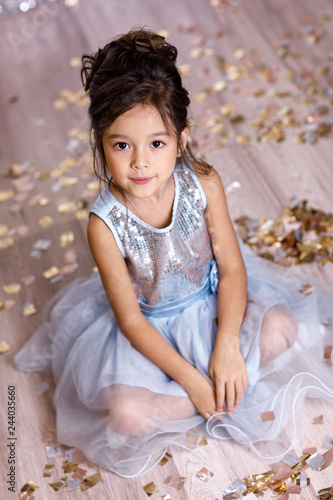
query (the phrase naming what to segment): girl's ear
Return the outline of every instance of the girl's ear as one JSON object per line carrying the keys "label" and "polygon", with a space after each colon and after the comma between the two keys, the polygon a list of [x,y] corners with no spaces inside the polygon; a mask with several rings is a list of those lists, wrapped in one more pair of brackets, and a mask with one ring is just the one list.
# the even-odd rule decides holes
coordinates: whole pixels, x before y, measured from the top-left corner
{"label": "girl's ear", "polygon": [[190,128],[186,127],[182,130],[180,138],[180,149],[179,149],[177,157],[180,157],[182,154],[186,146],[188,138],[189,133],[189,129]]}

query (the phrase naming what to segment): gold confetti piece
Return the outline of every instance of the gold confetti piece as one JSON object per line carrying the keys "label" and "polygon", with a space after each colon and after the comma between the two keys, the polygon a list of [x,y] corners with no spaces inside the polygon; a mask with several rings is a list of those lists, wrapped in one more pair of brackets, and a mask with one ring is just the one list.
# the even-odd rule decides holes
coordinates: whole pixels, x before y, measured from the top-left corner
{"label": "gold confetti piece", "polygon": [[33,304],[28,302],[23,305],[23,316],[25,317],[29,317],[37,313],[37,310]]}
{"label": "gold confetti piece", "polygon": [[44,278],[49,279],[47,280],[51,279],[60,274],[60,270],[55,266],[53,266],[43,272],[42,274]]}
{"label": "gold confetti piece", "polygon": [[49,205],[50,201],[50,199],[46,197],[40,197],[37,203],[41,206],[45,206]]}
{"label": "gold confetti piece", "polygon": [[315,417],[312,422],[312,424],[323,424],[324,417],[322,416],[324,415],[320,415],[320,416]]}
{"label": "gold confetti piece", "polygon": [[319,500],[333,500],[333,493],[332,488],[325,488],[318,491],[318,496]]}
{"label": "gold confetti piece", "polygon": [[70,232],[62,233],[60,236],[60,246],[63,248],[73,243],[75,239],[74,232],[72,231],[68,231]]}
{"label": "gold confetti piece", "polygon": [[[167,39],[170,35],[170,31],[166,29],[161,29],[163,30],[159,30],[158,33],[159,36],[165,39],[166,37]],[[158,40],[161,42],[164,40]]]}
{"label": "gold confetti piece", "polygon": [[75,201],[71,201],[64,203],[60,204],[57,208],[58,213],[63,214],[67,214],[73,212],[75,212],[77,208],[77,205]]}
{"label": "gold confetti piece", "polygon": [[46,228],[53,224],[54,220],[52,217],[47,215],[38,220],[38,223],[41,227]]}
{"label": "gold confetti piece", "polygon": [[181,75],[184,76],[188,76],[190,74],[191,68],[190,64],[186,63],[187,64],[183,64],[179,66],[178,65],[178,69]]}
{"label": "gold confetti piece", "polygon": [[44,468],[43,475],[43,477],[50,477],[54,466],[54,464],[46,464]]}
{"label": "gold confetti piece", "polygon": [[73,464],[72,462],[68,462],[67,459],[62,466],[63,469],[65,473],[68,473],[77,471],[78,468],[78,464]]}
{"label": "gold confetti piece", "polygon": [[58,111],[62,110],[66,108],[67,108],[68,104],[63,99],[59,99],[53,102],[53,107]]}
{"label": "gold confetti piece", "polygon": [[261,414],[261,418],[263,422],[266,422],[275,420],[275,416],[273,411],[268,411],[266,412],[262,412]]}
{"label": "gold confetti piece", "polygon": [[56,491],[58,491],[64,484],[65,483],[59,482],[55,482],[53,483],[47,483]]}
{"label": "gold confetti piece", "polygon": [[60,186],[61,187],[70,187],[77,184],[78,182],[78,178],[76,177],[60,177],[58,181],[58,183]]}
{"label": "gold confetti piece", "polygon": [[35,483],[32,481],[28,481],[21,489],[20,491],[23,492],[28,492],[30,494],[34,492],[38,487],[39,489],[39,485]]}
{"label": "gold confetti piece", "polygon": [[21,285],[17,283],[11,283],[13,284],[3,285],[3,289],[6,294],[10,295],[14,294],[18,294],[19,293],[21,289]]}
{"label": "gold confetti piece", "polygon": [[245,53],[244,49],[238,49],[233,53],[235,54],[233,54],[236,59],[242,59],[240,58],[244,57]]}
{"label": "gold confetti piece", "polygon": [[78,4],[78,0],[65,0],[64,3],[65,6],[68,7],[72,7]]}
{"label": "gold confetti piece", "polygon": [[167,495],[164,495],[162,496],[162,500],[171,500],[171,497],[168,493]]}
{"label": "gold confetti piece", "polygon": [[94,192],[98,192],[100,187],[100,184],[98,180],[96,180],[89,182],[86,187],[88,188],[87,189]]}
{"label": "gold confetti piece", "polygon": [[80,210],[77,210],[75,214],[76,219],[79,220],[87,220],[88,218],[88,211],[84,209]]}
{"label": "gold confetti piece", "polygon": [[0,203],[6,201],[14,196],[14,192],[12,191],[0,191]]}
{"label": "gold confetti piece", "polygon": [[10,237],[5,237],[7,238],[1,238],[0,241],[0,249],[5,249],[10,247],[14,245],[14,239]]}
{"label": "gold confetti piece", "polygon": [[9,229],[10,228],[6,225],[0,224],[0,237],[4,236],[8,233]]}
{"label": "gold confetti piece", "polygon": [[147,496],[152,496],[156,488],[154,482],[150,482],[152,483],[149,483],[143,487],[144,491],[146,492]]}
{"label": "gold confetti piece", "polygon": [[206,100],[208,96],[208,91],[206,90],[204,90],[200,92],[196,94],[195,94],[192,100],[197,103],[198,103],[202,102]]}
{"label": "gold confetti piece", "polygon": [[196,446],[198,444],[200,437],[200,435],[199,434],[191,433],[187,433],[186,436],[187,440],[190,445],[192,445]]}
{"label": "gold confetti piece", "polygon": [[5,340],[1,340],[0,343],[0,354],[4,354],[5,352],[9,351],[10,348],[8,344]]}
{"label": "gold confetti piece", "polygon": [[69,62],[71,67],[75,68],[80,67],[81,67],[82,63],[81,58],[77,57],[73,57],[75,58],[71,58]]}
{"label": "gold confetti piece", "polygon": [[98,472],[94,474],[85,478],[81,484],[81,490],[84,491],[96,485],[102,478],[101,479],[101,474]]}
{"label": "gold confetti piece", "polygon": [[208,444],[207,440],[205,436],[203,436],[201,440],[199,442],[199,446],[203,446],[208,445]]}
{"label": "gold confetti piece", "polygon": [[214,91],[219,92],[220,92],[226,89],[227,87],[227,83],[224,81],[217,81],[213,86]]}

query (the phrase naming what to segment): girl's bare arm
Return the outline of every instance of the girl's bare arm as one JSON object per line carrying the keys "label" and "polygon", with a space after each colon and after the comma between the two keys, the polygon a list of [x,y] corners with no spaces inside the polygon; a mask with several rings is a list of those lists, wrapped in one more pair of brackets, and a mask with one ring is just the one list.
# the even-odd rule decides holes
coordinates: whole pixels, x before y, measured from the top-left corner
{"label": "girl's bare arm", "polygon": [[233,226],[229,214],[223,186],[217,171],[213,170],[208,178],[199,178],[207,199],[207,206],[205,215],[215,257],[219,271],[218,302],[218,329],[215,347],[210,361],[209,372],[216,389],[216,405],[218,410],[222,410],[225,402],[228,413],[233,413],[234,407],[238,407],[247,387],[247,376],[245,364],[240,352],[239,343],[239,335],[245,312],[247,296],[247,277],[246,270]]}

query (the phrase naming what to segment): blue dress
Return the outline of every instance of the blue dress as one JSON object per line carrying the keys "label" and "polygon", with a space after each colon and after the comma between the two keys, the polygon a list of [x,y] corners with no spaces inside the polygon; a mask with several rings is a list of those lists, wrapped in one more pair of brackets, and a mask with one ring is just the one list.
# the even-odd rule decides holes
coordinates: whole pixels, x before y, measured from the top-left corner
{"label": "blue dress", "polygon": [[[121,332],[105,293],[98,271],[87,278],[77,279],[58,293],[44,310],[41,327],[15,356],[15,363],[21,370],[52,372],[56,382],[54,398],[58,442],[81,449],[90,460],[124,477],[133,477],[147,471],[159,461],[171,443],[191,450],[196,447],[203,433],[219,439],[234,439],[252,449],[262,457],[277,458],[292,448],[298,435],[300,415],[305,397],[325,397],[333,402],[333,371],[324,360],[324,346],[333,344],[333,288],[314,277],[299,277],[295,271],[257,257],[238,239],[248,276],[247,308],[240,334],[240,346],[247,368],[249,385],[240,407],[232,416],[221,414],[207,422],[197,411],[187,416],[170,416],[170,401],[183,401],[187,394],[183,388],[137,351]],[[216,330],[218,273],[205,220],[206,197],[196,176],[191,170],[177,167],[174,172],[175,191],[172,220],[167,228],[157,229],[146,224],[116,200],[106,186],[91,209],[110,229],[125,260],[142,312],[174,348],[208,378],[208,367],[215,340]],[[298,322],[298,336],[287,351],[266,363],[261,361],[259,341],[261,325],[267,311],[278,303],[291,312]],[[105,394],[109,394],[109,405],[120,405],[122,396],[137,399],[138,407],[145,407],[147,394],[157,396],[158,410],[152,412],[149,430],[127,433],[109,425],[105,408]],[[302,285],[311,283],[316,289],[309,295],[300,294]],[[264,421],[262,412],[274,411],[274,420]],[[109,388],[122,390],[106,393]]]}

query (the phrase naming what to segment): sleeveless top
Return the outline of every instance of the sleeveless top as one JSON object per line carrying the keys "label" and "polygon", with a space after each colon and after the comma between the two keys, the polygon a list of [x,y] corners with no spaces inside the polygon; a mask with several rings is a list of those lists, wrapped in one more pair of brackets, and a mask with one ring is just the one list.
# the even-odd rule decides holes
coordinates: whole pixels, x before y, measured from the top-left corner
{"label": "sleeveless top", "polygon": [[155,228],[149,225],[132,213],[113,196],[107,185],[103,190],[93,206],[90,213],[94,213],[102,219],[110,229],[123,256],[140,305],[147,305],[147,309],[172,301],[178,301],[186,296],[196,294],[207,285],[213,258],[213,253],[204,214],[206,206],[206,198],[203,190],[195,174],[188,169],[184,170],[177,166],[173,173],[175,185],[175,194],[173,203],[172,220],[169,226],[161,229]]}

